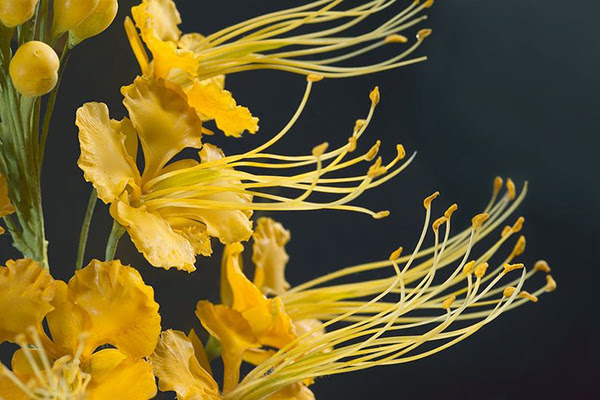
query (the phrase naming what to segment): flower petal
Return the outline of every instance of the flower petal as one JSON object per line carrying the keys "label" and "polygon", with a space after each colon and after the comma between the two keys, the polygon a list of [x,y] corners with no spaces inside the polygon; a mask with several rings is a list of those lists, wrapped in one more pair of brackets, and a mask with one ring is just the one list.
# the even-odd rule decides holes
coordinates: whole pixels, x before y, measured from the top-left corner
{"label": "flower petal", "polygon": [[160,317],[158,312],[159,306],[154,300],[154,292],[152,287],[145,285],[139,273],[134,268],[122,265],[120,261],[102,262],[94,259],[88,266],[76,272],[74,277],[68,283],[69,299],[77,304],[89,314],[91,322],[89,334],[84,355],[89,355],[99,346],[105,344],[112,344],[128,357],[138,358],[147,356],[151,354],[157,342],[160,331]]}
{"label": "flower petal", "polygon": [[224,132],[226,136],[240,137],[243,132],[247,130],[251,133],[258,132],[258,119],[252,115],[248,108],[238,105],[230,92],[219,85],[212,80],[201,81],[196,79],[191,86],[186,91],[188,102],[198,113],[202,120],[207,120],[214,119],[218,128]]}
{"label": "flower petal", "polygon": [[239,371],[241,364],[243,355],[246,350],[260,347],[260,343],[257,338],[253,335],[252,330],[242,314],[224,305],[214,305],[207,301],[199,301],[196,310],[196,315],[206,330],[222,344],[222,356],[224,367],[224,382],[223,391],[227,392],[233,389],[239,381]]}
{"label": "flower petal", "polygon": [[28,327],[35,326],[42,333],[42,322],[44,318],[53,308],[51,304],[55,291],[55,282],[49,273],[39,263],[29,259],[8,260],[5,267],[0,267],[0,343],[7,341],[14,341],[16,335],[25,334]]}
{"label": "flower petal", "polygon": [[291,285],[285,280],[285,268],[289,258],[288,254],[286,253],[285,246],[290,240],[290,232],[279,223],[270,218],[262,217],[257,220],[257,224],[253,234],[253,241],[254,239],[252,260],[255,266],[254,284],[265,294],[282,295]]}
{"label": "flower petal", "polygon": [[131,121],[139,136],[144,154],[145,166],[143,175],[144,181],[154,176],[177,154],[187,147],[201,148],[202,123],[194,111],[187,104],[178,92],[165,86],[164,81],[146,77],[137,77],[133,84],[124,89],[124,105],[128,110]]}
{"label": "flower petal", "polygon": [[75,354],[79,345],[79,335],[84,332],[89,331],[91,327],[91,320],[87,313],[78,305],[68,299],[68,287],[66,283],[62,281],[55,281],[56,286],[54,298],[51,303],[54,308],[46,317],[53,344],[58,349],[47,349],[57,353],[54,355]]}
{"label": "flower petal", "polygon": [[110,208],[110,213],[127,231],[136,247],[153,266],[168,269],[172,267],[190,272],[194,271],[195,255],[194,247],[184,236],[174,231],[166,220],[159,215],[150,211],[143,205],[137,208],[130,206],[124,196],[122,201],[113,203]]}
{"label": "flower petal", "polygon": [[97,190],[99,198],[106,203],[112,202],[124,192],[128,185],[140,186],[140,176],[134,161],[127,153],[125,145],[126,136],[118,130],[109,117],[108,107],[102,103],[86,103],[77,110],[76,124],[79,128],[79,138],[81,149],[81,155],[78,161],[78,165],[84,172],[84,177],[87,181],[92,183]]}
{"label": "flower petal", "polygon": [[242,244],[236,243],[226,247],[223,257],[222,268],[222,279],[227,280],[220,285],[226,292],[231,294],[231,308],[240,312],[250,325],[253,333],[260,341],[264,345],[280,348],[293,341],[296,337],[292,321],[285,312],[282,302],[279,298],[267,299],[253,283],[248,280],[242,271],[241,262],[241,255],[243,248]]}
{"label": "flower petal", "polygon": [[87,392],[90,400],[119,399],[145,400],[153,398],[157,392],[155,380],[151,364],[143,360],[130,360],[116,349],[105,349],[91,355],[90,360],[83,366],[92,377]]}
{"label": "flower petal", "polygon": [[155,375],[159,378],[159,387],[161,391],[176,391],[178,400],[195,399],[201,400],[220,399],[218,386],[212,377],[200,364],[195,355],[193,344],[183,332],[168,330],[162,333],[151,359]]}
{"label": "flower petal", "polygon": [[177,42],[181,36],[181,32],[178,28],[178,25],[182,22],[181,17],[176,7],[175,3],[171,0],[144,0],[144,3],[148,3],[149,5],[148,11],[152,20],[152,27],[160,40]]}
{"label": "flower petal", "polygon": [[[155,7],[159,3],[156,0],[152,1],[145,1],[141,4],[131,8],[132,15],[137,27],[140,29],[141,36],[143,40],[153,56],[154,76],[165,79],[172,69],[178,69],[192,75],[196,75],[199,67],[199,61],[191,51],[179,49],[176,43],[172,39],[180,33],[176,26],[172,25],[177,22],[178,14],[176,9],[169,10],[169,1],[162,1],[166,7],[161,6]],[[168,14],[160,18],[156,17],[157,12],[166,9]]]}

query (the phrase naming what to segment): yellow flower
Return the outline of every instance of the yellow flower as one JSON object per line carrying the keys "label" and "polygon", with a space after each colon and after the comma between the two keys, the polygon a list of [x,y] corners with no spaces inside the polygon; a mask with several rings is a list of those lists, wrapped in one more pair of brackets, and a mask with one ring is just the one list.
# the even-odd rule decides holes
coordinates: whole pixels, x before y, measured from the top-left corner
{"label": "yellow flower", "polygon": [[150,65],[148,59],[135,27],[129,18],[126,21],[126,30],[135,54],[139,61],[143,74],[165,79],[179,89],[177,93],[195,110],[200,118],[205,121],[214,119],[217,125],[226,135],[238,137],[246,130],[254,134],[258,129],[258,118],[253,117],[247,108],[237,105],[230,92],[224,89],[224,76],[217,76],[204,79],[197,79],[198,62],[190,49],[178,49],[178,43],[183,43],[190,40],[183,39],[178,26],[181,22],[181,18],[173,0],[144,0],[141,4],[132,8],[132,13],[142,38],[153,55],[153,61]]}
{"label": "yellow flower", "polygon": [[[402,257],[400,248],[392,253],[388,260],[350,267],[326,275],[280,293],[274,298],[259,297],[257,288],[246,279],[241,269],[239,245],[230,245],[224,255],[221,291],[224,305],[213,305],[204,301],[199,302],[196,313],[209,333],[221,342],[225,370],[223,399],[297,398],[313,398],[306,386],[316,378],[378,366],[400,364],[426,357],[460,342],[506,311],[528,302],[537,302],[540,295],[555,290],[556,286],[547,263],[539,260],[528,273],[523,264],[514,262],[526,249],[523,235],[517,239],[512,250],[503,256],[501,249],[523,228],[523,218],[504,228],[498,240],[490,246],[475,249],[510,216],[524,199],[526,186],[518,197],[513,182],[508,179],[506,193],[499,198],[503,180],[496,178],[492,199],[483,212],[473,217],[471,227],[454,236],[450,235],[451,218],[458,206],[453,205],[432,222],[432,201],[438,196],[438,192],[424,200],[426,212],[423,230],[414,251],[409,255]],[[255,236],[255,248],[260,248],[263,271],[259,275],[265,274],[265,265],[277,265],[266,270],[279,274],[285,265],[283,246],[290,234],[274,221],[263,220],[259,225],[269,227]],[[264,348],[256,333],[273,326],[274,316],[282,320],[293,321],[293,338],[284,335],[278,329],[280,343],[267,347],[276,348],[277,352]],[[366,275],[388,268],[393,272],[389,278],[367,278],[354,283],[331,283],[349,276]],[[546,285],[532,293],[523,290],[525,281],[538,272],[546,273]],[[239,367],[242,358],[256,365],[238,384],[239,371],[233,371],[231,365]],[[245,298],[252,305],[270,302],[278,305],[278,312],[269,314],[259,307],[248,307]],[[422,250],[430,225],[434,235],[434,246]],[[173,380],[160,373],[167,363],[155,370],[159,379]],[[186,383],[179,381],[180,389],[197,382],[193,377]],[[265,259],[264,254],[277,254],[272,260]],[[264,351],[263,358],[256,357],[257,350]],[[236,295],[243,298],[236,305]],[[236,363],[230,362],[233,352]]]}
{"label": "yellow flower", "polygon": [[[161,334],[160,339],[151,360],[155,373],[159,380],[159,387],[161,391],[176,391],[178,399],[183,400],[201,399],[206,400],[216,400],[227,399],[226,395],[220,395],[218,385],[213,378],[207,362],[202,344],[193,333],[187,336],[182,332],[171,330],[167,330]],[[271,400],[314,400],[314,395],[303,383],[293,383],[265,398]]]}
{"label": "yellow flower", "polygon": [[[15,209],[9,197],[8,190],[7,181],[6,177],[2,174],[0,174],[0,217],[5,217],[15,212]],[[5,229],[0,226],[0,235],[4,233]]]}
{"label": "yellow flower", "polygon": [[[546,262],[538,261],[529,272],[522,263],[514,263],[515,258],[525,251],[525,238],[519,236],[509,254],[501,255],[502,247],[522,229],[524,219],[520,216],[512,226],[506,226],[495,243],[476,251],[478,244],[501,225],[524,199],[526,189],[517,198],[513,181],[507,180],[507,192],[497,200],[503,180],[496,178],[492,200],[483,212],[473,218],[471,227],[454,236],[449,235],[451,218],[457,208],[455,204],[431,224],[432,202],[438,192],[424,200],[426,211],[424,227],[417,245],[411,255],[401,256],[402,248],[393,252],[388,260],[345,268],[290,289],[279,296],[285,306],[288,316],[294,320],[317,319],[324,323],[304,333],[252,370],[227,397],[233,399],[259,399],[294,382],[378,366],[401,364],[432,355],[465,339],[504,312],[527,302],[537,302],[539,295],[557,289]],[[336,280],[380,270],[391,267],[393,274],[388,278],[365,279],[354,283],[331,283]],[[537,272],[546,273],[546,285],[532,293],[523,290],[524,282]],[[434,247],[422,249],[430,224],[434,234]]]}
{"label": "yellow flower", "polygon": [[[193,272],[196,254],[211,256],[210,237],[217,237],[224,245],[248,240],[252,233],[251,215],[254,210],[300,210],[333,209],[363,212],[377,218],[387,217],[388,211],[376,212],[348,204],[365,191],[380,185],[401,172],[413,158],[398,166],[405,155],[403,147],[398,144],[396,158],[384,165],[380,157],[375,159],[380,144],[379,140],[368,152],[350,159],[345,157],[356,149],[358,140],[369,124],[380,95],[376,88],[371,94],[371,107],[366,120],[358,120],[348,143],[329,152],[326,144],[314,147],[312,156],[283,156],[264,152],[288,132],[300,115],[307,101],[313,82],[308,80],[306,91],[299,108],[290,121],[280,132],[263,144],[245,153],[226,157],[218,147],[202,143],[202,124],[195,112],[168,82],[150,77],[138,77],[132,85],[124,89],[124,104],[130,115],[120,121],[110,120],[107,106],[100,103],[87,103],[77,111],[81,156],[78,163],[86,179],[97,189],[99,198],[110,205],[111,215],[128,231],[135,245],[152,265],[165,268],[173,267]],[[323,175],[376,159],[364,175],[328,178]],[[201,149],[198,157],[171,162],[183,149],[187,147]],[[144,170],[140,173],[137,166],[138,139],[143,151]],[[322,193],[335,198],[321,203],[312,201],[312,193]],[[280,175],[271,173],[276,169],[286,171],[303,167],[311,169],[294,174]],[[272,188],[284,189],[280,195],[268,194]],[[252,168],[253,174],[237,168]],[[300,192],[294,196],[287,193]]]}
{"label": "yellow flower", "polygon": [[[181,94],[204,120],[214,119],[218,128],[228,135],[238,137],[245,129],[254,134],[258,128],[258,119],[252,116],[248,109],[237,105],[230,92],[223,88],[225,75],[254,69],[276,69],[304,75],[317,75],[329,78],[356,76],[399,67],[421,61],[426,58],[404,60],[418,48],[430,30],[419,30],[416,42],[396,56],[375,64],[355,67],[338,66],[360,55],[391,43],[404,43],[409,40],[398,34],[425,19],[416,15],[433,4],[432,0],[420,4],[416,1],[377,28],[359,35],[339,35],[368,17],[390,7],[394,0],[379,0],[345,10],[338,10],[339,0],[320,1],[250,19],[207,36],[198,33],[182,34],[178,27],[182,20],[174,2],[170,0],[142,0],[141,4],[131,9],[135,24],[128,18],[125,26],[133,51],[144,75],[151,75],[168,80],[181,88]],[[338,55],[312,60],[306,58],[334,52]],[[310,27],[326,25],[322,30],[312,29],[308,32],[297,31]],[[150,62],[141,40],[153,56]]]}
{"label": "yellow flower", "polygon": [[[39,263],[29,260],[8,261],[6,267],[0,267],[0,342],[9,341],[19,344],[21,348],[13,355],[11,371],[3,365],[0,374],[0,387],[7,388],[0,396],[6,399],[31,398],[35,399],[60,398],[76,398],[102,399],[114,397],[137,399],[150,399],[157,393],[151,366],[145,359],[154,351],[160,331],[160,318],[152,287],[146,286],[136,270],[117,261],[105,262],[94,260],[74,276],[68,283],[54,280]],[[46,335],[42,325],[45,318],[51,337]],[[107,344],[115,347],[102,349]]]}

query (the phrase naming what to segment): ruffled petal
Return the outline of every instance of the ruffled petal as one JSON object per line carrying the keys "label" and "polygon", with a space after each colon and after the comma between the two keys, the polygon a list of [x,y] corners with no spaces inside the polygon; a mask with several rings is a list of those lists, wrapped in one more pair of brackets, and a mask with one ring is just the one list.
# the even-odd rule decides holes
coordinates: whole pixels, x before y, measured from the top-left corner
{"label": "ruffled petal", "polygon": [[106,203],[112,202],[124,192],[128,185],[140,186],[141,181],[140,176],[134,161],[127,153],[125,145],[126,135],[120,132],[114,122],[110,120],[108,107],[102,103],[86,103],[77,110],[76,124],[79,128],[79,137],[81,153],[78,163],[79,167],[84,171],[84,177],[87,181],[92,183],[97,190],[99,198]]}
{"label": "ruffled petal", "polygon": [[124,95],[124,105],[128,110],[131,121],[139,136],[144,154],[145,166],[143,177],[145,181],[154,176],[177,154],[187,147],[201,148],[202,123],[194,111],[176,91],[165,86],[164,81],[148,77],[137,77],[133,84],[123,89]]}
{"label": "ruffled petal", "polygon": [[138,271],[131,267],[122,265],[120,261],[102,262],[94,259],[88,266],[76,272],[74,277],[68,283],[69,299],[80,306],[89,315],[91,322],[89,337],[86,342],[84,355],[89,355],[99,346],[105,344],[112,344],[128,357],[135,358],[145,357],[151,354],[156,344],[161,330],[160,325],[161,318],[158,312],[159,306],[154,300],[154,292],[151,286],[145,285]]}
{"label": "ruffled petal", "polygon": [[53,308],[51,304],[55,291],[55,282],[49,273],[39,263],[29,259],[21,259],[16,261],[8,260],[5,267],[0,267],[0,343],[7,341],[14,341],[16,335],[25,334],[28,327],[32,326],[42,332],[42,322],[44,318]]}
{"label": "ruffled petal", "polygon": [[157,391],[155,380],[151,364],[143,360],[130,360],[116,349],[105,349],[93,354],[83,367],[91,376],[91,380],[86,393],[90,400],[121,399],[142,400],[151,399],[156,395]]}
{"label": "ruffled petal", "polygon": [[260,341],[264,345],[280,348],[293,341],[296,337],[292,321],[285,311],[280,298],[267,299],[254,284],[247,279],[242,270],[241,263],[241,255],[243,248],[242,244],[236,243],[226,247],[223,257],[222,268],[222,279],[227,279],[221,286],[226,292],[231,294],[231,308],[241,313],[250,325],[253,333]]}
{"label": "ruffled petal", "polygon": [[199,301],[196,310],[196,315],[206,330],[222,344],[222,356],[224,367],[224,384],[223,389],[224,393],[230,391],[238,384],[241,364],[243,355],[246,350],[260,347],[260,343],[257,338],[253,335],[252,330],[242,314],[224,305],[214,305],[207,301]]}
{"label": "ruffled petal", "polygon": [[178,399],[185,400],[189,399],[206,400],[211,399],[215,400],[220,399],[218,386],[210,374],[201,366],[196,357],[193,344],[183,332],[168,330],[161,334],[158,344],[151,358],[154,372],[159,380],[159,387],[161,391],[176,391]]}
{"label": "ruffled petal", "polygon": [[178,28],[178,25],[182,22],[181,17],[176,7],[175,3],[171,0],[144,0],[144,3],[148,3],[148,9],[152,23],[152,27],[158,38],[164,41],[170,41],[177,42],[181,36],[181,32]]}
{"label": "ruffled petal", "polygon": [[196,79],[191,86],[185,91],[187,95],[189,104],[195,109],[202,120],[209,120],[214,119],[218,128],[224,132],[227,136],[240,137],[244,130],[253,133],[258,132],[258,123],[259,119],[253,116],[248,108],[238,105],[230,92],[219,85],[212,80],[201,81]]}
{"label": "ruffled petal", "polygon": [[89,315],[78,305],[68,299],[68,287],[66,283],[62,281],[55,281],[56,286],[55,295],[51,303],[54,308],[51,312],[47,314],[46,319],[52,337],[53,347],[57,349],[47,349],[56,353],[55,355],[74,354],[79,346],[80,334],[91,330],[91,321]]}
{"label": "ruffled petal", "polygon": [[289,258],[288,254],[286,253],[285,246],[290,240],[290,232],[279,223],[270,218],[262,217],[257,220],[257,224],[253,234],[253,241],[254,239],[252,260],[255,266],[254,284],[265,294],[280,295],[284,293],[290,286],[285,277],[285,268]]}
{"label": "ruffled petal", "polygon": [[153,266],[168,269],[172,267],[190,272],[194,271],[195,255],[194,247],[186,237],[174,231],[166,220],[159,215],[148,210],[145,206],[135,207],[130,206],[125,197],[121,201],[111,204],[110,213],[127,231],[136,247]]}
{"label": "ruffled petal", "polygon": [[[173,24],[177,22],[178,14],[176,9],[169,11],[170,5],[170,1],[145,1],[141,4],[131,8],[133,18],[140,31],[143,40],[153,56],[154,76],[165,79],[172,69],[178,69],[194,76],[198,74],[199,62],[193,52],[178,48],[177,43],[179,31]],[[162,17],[156,17],[155,11],[167,9],[167,14]],[[177,40],[171,41],[175,36],[177,36]],[[161,2],[165,6],[159,6]]]}

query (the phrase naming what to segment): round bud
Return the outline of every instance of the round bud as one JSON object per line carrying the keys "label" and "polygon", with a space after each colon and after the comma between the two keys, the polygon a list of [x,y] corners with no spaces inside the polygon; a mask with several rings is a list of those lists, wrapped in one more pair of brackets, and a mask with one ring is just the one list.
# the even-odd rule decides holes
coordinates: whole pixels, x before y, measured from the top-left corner
{"label": "round bud", "polygon": [[10,28],[20,25],[30,19],[33,15],[37,6],[38,0],[0,0],[0,21],[6,26]]}
{"label": "round bud", "polygon": [[60,62],[55,51],[45,43],[37,41],[30,41],[19,47],[10,62],[9,71],[14,87],[23,95],[29,97],[41,96],[51,91],[57,85]]}
{"label": "round bud", "polygon": [[118,4],[117,0],[99,0],[97,7],[92,11],[90,15],[86,18],[76,27],[70,31],[70,40],[71,46],[77,45],[86,39],[97,35],[104,31],[112,22],[116,16],[118,9]]}
{"label": "round bud", "polygon": [[76,27],[90,15],[98,5],[100,0],[54,0],[54,13],[52,31],[53,36],[56,36],[68,31]]}

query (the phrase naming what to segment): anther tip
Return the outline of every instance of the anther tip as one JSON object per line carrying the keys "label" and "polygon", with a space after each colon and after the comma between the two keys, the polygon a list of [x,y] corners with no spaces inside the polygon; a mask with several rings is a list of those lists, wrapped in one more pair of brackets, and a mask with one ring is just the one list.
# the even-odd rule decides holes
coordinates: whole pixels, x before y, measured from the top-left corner
{"label": "anther tip", "polygon": [[352,136],[348,138],[348,146],[347,151],[350,153],[356,150],[357,144],[357,140],[355,136]]}
{"label": "anther tip", "polygon": [[429,209],[433,200],[437,198],[440,194],[438,190],[431,195],[424,199],[423,204],[425,208],[425,209]]}
{"label": "anther tip", "polygon": [[325,152],[327,149],[329,145],[327,142],[325,142],[317,146],[315,146],[312,150],[312,152],[313,156],[317,157],[321,157]]}
{"label": "anther tip", "polygon": [[406,152],[403,145],[401,144],[397,144],[396,146],[397,154],[397,158],[400,160],[406,157]]}
{"label": "anther tip", "polygon": [[384,210],[378,212],[373,215],[373,218],[378,220],[381,219],[388,217],[390,215],[390,211],[388,210]]}
{"label": "anther tip", "polygon": [[379,103],[380,99],[380,94],[378,86],[377,86],[370,92],[369,97],[371,101],[373,106],[377,105]]}
{"label": "anther tip", "polygon": [[319,74],[308,74],[306,78],[308,82],[318,82],[324,79],[324,76]]}
{"label": "anther tip", "polygon": [[473,260],[465,264],[463,268],[463,273],[467,275],[471,273],[475,264],[475,261]]}
{"label": "anther tip", "polygon": [[485,221],[489,219],[489,215],[486,213],[482,213],[473,217],[472,220],[471,219],[473,229],[477,229],[482,226],[482,225]]}
{"label": "anther tip", "polygon": [[430,29],[421,29],[417,34],[417,39],[420,41],[424,40],[426,38],[432,34],[432,30]]}
{"label": "anther tip", "polygon": [[509,200],[513,201],[516,197],[516,188],[514,183],[511,178],[508,178],[506,182],[506,186],[508,194]]}
{"label": "anther tip", "polygon": [[444,216],[445,217],[448,219],[450,219],[450,218],[454,212],[458,209],[458,207],[456,203],[454,203],[445,211]]}
{"label": "anther tip", "polygon": [[518,296],[521,298],[523,298],[533,302],[538,302],[538,297],[533,295],[530,293],[526,291],[521,291]]}
{"label": "anther tip", "polygon": [[550,273],[551,271],[551,269],[548,264],[545,260],[538,260],[534,265],[534,270],[537,271],[541,271],[545,273]]}
{"label": "anther tip", "polygon": [[490,265],[486,262],[482,263],[475,267],[474,273],[477,278],[482,278],[485,274],[489,266]]}
{"label": "anther tip", "polygon": [[442,304],[442,308],[447,310],[450,309],[450,308],[456,299],[456,297],[455,295],[451,295],[451,296],[445,299]]}
{"label": "anther tip", "polygon": [[510,287],[506,287],[503,292],[503,296],[504,298],[508,298],[512,296],[516,290],[516,288],[514,287],[508,286]]}
{"label": "anther tip", "polygon": [[525,221],[524,217],[520,216],[516,221],[512,228],[512,232],[514,233],[519,232],[522,228]]}
{"label": "anther tip", "polygon": [[377,141],[371,148],[367,153],[365,156],[365,160],[370,162],[371,161],[375,158],[379,151],[381,143],[378,139]]}
{"label": "anther tip", "polygon": [[494,194],[497,194],[500,190],[501,189],[503,184],[503,180],[502,177],[498,176],[494,179]]}
{"label": "anther tip", "polygon": [[548,292],[552,292],[557,289],[557,284],[556,282],[551,275],[547,275],[546,278],[546,282],[545,291]]}
{"label": "anther tip", "polygon": [[437,233],[439,229],[440,226],[446,222],[447,222],[447,218],[444,216],[442,216],[434,221],[432,225],[432,229]]}
{"label": "anther tip", "polygon": [[403,247],[400,247],[390,254],[389,259],[390,261],[394,261],[400,258],[401,253],[402,255]]}
{"label": "anther tip", "polygon": [[384,43],[388,44],[395,43],[404,43],[408,42],[408,40],[405,36],[398,34],[393,34],[388,36],[384,39]]}
{"label": "anther tip", "polygon": [[504,264],[504,273],[508,273],[515,270],[524,268],[524,264],[520,263],[515,263],[517,264]]}
{"label": "anther tip", "polygon": [[526,241],[525,236],[521,235],[515,245],[511,254],[511,257],[515,257],[520,255],[524,253],[526,245]]}

